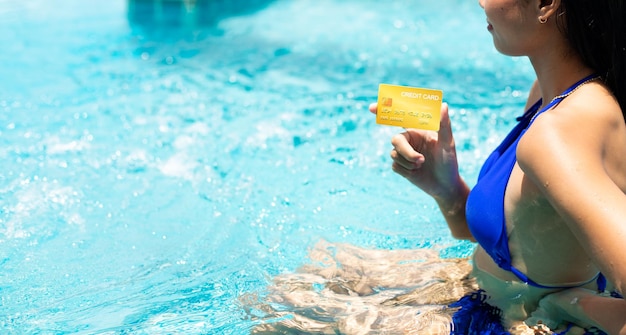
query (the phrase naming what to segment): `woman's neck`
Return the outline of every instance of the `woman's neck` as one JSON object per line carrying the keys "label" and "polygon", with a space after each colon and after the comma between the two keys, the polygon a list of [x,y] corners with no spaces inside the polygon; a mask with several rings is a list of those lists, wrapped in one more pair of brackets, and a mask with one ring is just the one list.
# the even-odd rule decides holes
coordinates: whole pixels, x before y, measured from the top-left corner
{"label": "woman's neck", "polygon": [[580,57],[572,52],[567,53],[555,48],[556,49],[546,51],[539,57],[529,57],[536,74],[544,106],[550,102],[554,98],[579,80],[589,75],[593,74],[593,70],[584,64]]}

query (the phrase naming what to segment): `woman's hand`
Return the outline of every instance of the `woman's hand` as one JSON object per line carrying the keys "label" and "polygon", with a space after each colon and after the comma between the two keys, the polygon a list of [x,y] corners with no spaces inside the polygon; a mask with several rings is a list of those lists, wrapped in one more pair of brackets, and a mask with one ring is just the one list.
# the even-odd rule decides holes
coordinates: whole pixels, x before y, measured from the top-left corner
{"label": "woman's hand", "polygon": [[[439,132],[413,129],[409,129],[404,132],[393,137],[391,142],[394,148],[391,152],[393,163],[392,167],[393,171],[404,177],[412,183],[434,198],[446,220],[452,234],[455,238],[475,240],[469,230],[465,217],[465,204],[470,190],[459,174],[454,138],[453,138],[447,104],[443,103],[441,109],[440,127]],[[370,105],[369,110],[375,114],[377,110],[377,104]]]}
{"label": "woman's hand", "polygon": [[[404,132],[393,137],[391,142],[394,148],[391,152],[391,157],[393,161],[392,169],[438,201],[452,201],[458,196],[460,187],[466,187],[459,175],[455,144],[452,133],[447,104],[443,103],[441,109],[440,132],[414,129],[409,129]],[[369,108],[372,113],[376,114],[377,106],[374,102]]]}

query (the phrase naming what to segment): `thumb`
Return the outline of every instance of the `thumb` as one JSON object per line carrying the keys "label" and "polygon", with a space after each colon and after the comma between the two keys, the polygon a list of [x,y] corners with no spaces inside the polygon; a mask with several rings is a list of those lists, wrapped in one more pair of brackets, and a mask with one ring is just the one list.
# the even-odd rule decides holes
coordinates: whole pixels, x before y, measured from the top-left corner
{"label": "thumb", "polygon": [[440,143],[447,143],[445,144],[453,143],[453,137],[451,125],[451,121],[449,117],[449,109],[447,103],[442,103],[441,108],[440,128],[438,132],[439,140]]}
{"label": "thumb", "polygon": [[376,114],[377,114],[377,102],[373,103],[371,103],[368,108],[371,113]]}

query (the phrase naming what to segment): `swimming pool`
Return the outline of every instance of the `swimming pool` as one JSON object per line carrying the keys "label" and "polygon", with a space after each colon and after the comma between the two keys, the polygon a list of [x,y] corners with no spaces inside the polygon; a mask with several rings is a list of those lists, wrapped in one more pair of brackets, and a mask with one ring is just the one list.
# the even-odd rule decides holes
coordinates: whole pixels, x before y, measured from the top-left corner
{"label": "swimming pool", "polygon": [[[88,2],[74,0],[30,1],[0,0],[0,110],[0,154],[3,164],[0,174],[0,328],[7,334],[246,334],[256,322],[235,302],[243,294],[262,291],[275,275],[289,272],[307,262],[307,251],[321,239],[371,248],[400,249],[431,248],[451,257],[469,255],[472,245],[452,240],[432,201],[390,171],[389,138],[400,130],[376,125],[366,106],[376,99],[377,84],[382,82],[442,89],[449,103],[464,176],[472,182],[482,161],[520,113],[533,74],[525,60],[502,57],[493,49],[481,9],[474,1],[408,1],[318,0],[255,1],[254,9],[238,14],[235,10],[206,26],[129,23],[126,1]],[[232,6],[246,6],[245,0]]]}

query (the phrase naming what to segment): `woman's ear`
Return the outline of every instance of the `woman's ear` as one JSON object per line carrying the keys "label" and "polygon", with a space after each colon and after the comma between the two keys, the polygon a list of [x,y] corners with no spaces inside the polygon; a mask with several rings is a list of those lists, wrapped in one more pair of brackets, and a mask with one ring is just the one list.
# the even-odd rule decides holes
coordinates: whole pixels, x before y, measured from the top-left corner
{"label": "woman's ear", "polygon": [[538,0],[538,20],[543,23],[547,22],[551,18],[556,16],[561,5],[561,0]]}

